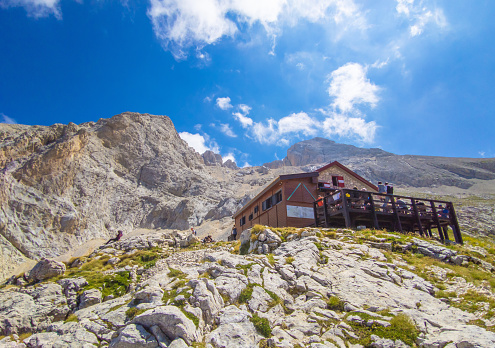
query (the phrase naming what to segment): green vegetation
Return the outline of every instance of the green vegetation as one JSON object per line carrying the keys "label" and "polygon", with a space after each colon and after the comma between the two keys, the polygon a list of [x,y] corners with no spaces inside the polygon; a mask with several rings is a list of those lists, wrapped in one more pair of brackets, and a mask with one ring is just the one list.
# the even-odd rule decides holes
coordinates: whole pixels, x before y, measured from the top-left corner
{"label": "green vegetation", "polygon": [[[391,327],[385,327],[375,324],[370,327],[357,324],[353,322],[348,323],[353,327],[354,331],[359,337],[358,339],[350,339],[350,342],[354,344],[358,343],[367,347],[371,345],[371,335],[376,335],[383,338],[395,340],[400,340],[410,346],[414,346],[419,333],[419,332],[411,318],[405,314],[401,313],[390,320]],[[373,319],[373,318],[362,313],[352,313],[353,315],[357,315],[363,318],[364,320]]]}
{"label": "green vegetation", "polygon": [[287,264],[292,264],[294,262],[295,258],[291,256],[290,257],[286,257],[285,261],[286,261]]}
{"label": "green vegetation", "polygon": [[127,317],[130,321],[131,320],[137,316],[145,312],[147,310],[143,309],[138,309],[135,307],[130,307],[125,313]]}
{"label": "green vegetation", "polygon": [[171,268],[168,269],[170,270],[169,273],[166,275],[171,278],[176,278],[174,277],[181,279],[186,277],[187,275],[183,272],[179,270]]}
{"label": "green vegetation", "polygon": [[345,302],[340,299],[339,297],[335,296],[331,296],[327,301],[327,308],[336,311],[340,311],[340,312],[344,311],[344,308]]}
{"label": "green vegetation", "polygon": [[250,247],[250,241],[248,241],[246,242],[240,246],[239,253],[241,255],[247,255]]}
{"label": "green vegetation", "polygon": [[267,338],[271,336],[272,331],[268,319],[260,317],[256,314],[254,314],[251,319],[250,319],[253,324],[255,327],[258,333]]}
{"label": "green vegetation", "polygon": [[153,248],[148,250],[140,250],[132,254],[125,254],[120,256],[120,261],[117,265],[120,267],[124,267],[128,265],[131,266],[136,265],[141,266],[145,268],[149,268],[153,267],[156,263],[158,259],[159,259],[163,256],[157,252],[161,250],[160,248]]}
{"label": "green vegetation", "polygon": [[269,263],[270,263],[270,265],[274,266],[276,262],[273,254],[270,253],[266,255]]}
{"label": "green vegetation", "polygon": [[172,289],[176,290],[181,287],[183,287],[189,282],[186,280],[180,280],[176,282],[172,285]]}
{"label": "green vegetation", "polygon": [[188,312],[181,306],[180,308],[183,314],[194,323],[197,328],[199,325],[199,318],[197,317],[193,314]]}
{"label": "green vegetation", "polygon": [[66,318],[65,323],[70,322],[79,322],[78,316],[73,313],[71,314]]}
{"label": "green vegetation", "polygon": [[254,263],[245,264],[245,265],[238,264],[236,267],[237,269],[242,270],[243,270],[245,276],[247,276],[247,274],[248,270],[256,263],[252,262]]}
{"label": "green vegetation", "polygon": [[246,303],[251,299],[254,286],[260,286],[257,284],[253,283],[249,283],[241,292],[239,298],[239,303]]}

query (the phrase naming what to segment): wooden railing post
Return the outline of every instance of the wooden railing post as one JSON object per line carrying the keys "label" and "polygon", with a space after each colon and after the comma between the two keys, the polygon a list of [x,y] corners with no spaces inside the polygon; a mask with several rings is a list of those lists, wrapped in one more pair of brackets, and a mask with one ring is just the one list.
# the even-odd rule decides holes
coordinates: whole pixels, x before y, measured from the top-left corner
{"label": "wooden railing post", "polygon": [[315,227],[318,227],[319,225],[318,217],[318,213],[317,209],[318,209],[317,201],[314,201],[313,203],[314,215],[315,223]]}
{"label": "wooden railing post", "polygon": [[369,195],[369,199],[371,211],[373,218],[374,225],[375,229],[379,229],[379,225],[376,213],[374,201],[373,195],[370,191]]}
{"label": "wooden railing post", "polygon": [[449,240],[448,234],[444,234],[442,229],[440,225],[440,221],[439,220],[437,211],[435,206],[434,201],[430,201],[430,205],[434,216],[434,220],[437,225],[438,232],[440,237],[441,241],[444,242],[444,240]]}
{"label": "wooden railing post", "polygon": [[415,200],[412,198],[411,197],[411,201],[412,203],[413,209],[416,219],[418,223],[419,232],[422,237],[424,236],[423,226],[422,225],[418,210]]}
{"label": "wooden railing post", "polygon": [[343,213],[346,227],[348,228],[351,227],[351,223],[349,211],[348,202],[346,195],[348,193],[343,190],[341,192],[342,197],[343,209]]}
{"label": "wooden railing post", "polygon": [[395,216],[396,222],[397,222],[400,233],[403,233],[402,225],[400,220],[400,216],[399,215],[396,207],[395,200],[394,196],[392,194],[391,199],[391,201],[393,212]]}
{"label": "wooden railing post", "polygon": [[454,231],[453,230],[455,241],[456,243],[463,244],[463,241],[458,222],[454,208],[453,204],[451,202],[447,205],[449,205],[449,215],[450,221]]}

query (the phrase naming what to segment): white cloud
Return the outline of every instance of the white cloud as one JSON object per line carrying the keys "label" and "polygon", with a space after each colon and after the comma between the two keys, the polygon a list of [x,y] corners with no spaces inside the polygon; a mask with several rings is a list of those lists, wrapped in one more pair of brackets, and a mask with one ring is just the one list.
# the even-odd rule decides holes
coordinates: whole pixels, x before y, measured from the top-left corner
{"label": "white cloud", "polygon": [[227,160],[231,159],[229,160],[232,160],[235,164],[236,162],[235,157],[233,153],[229,153],[227,154],[223,156],[222,155],[223,161],[224,164]]}
{"label": "white cloud", "polygon": [[374,141],[375,134],[378,127],[374,121],[366,122],[363,118],[357,117],[351,117],[347,115],[339,114],[331,112],[329,113],[319,110],[328,115],[322,124],[322,128],[326,136],[330,137],[335,136],[346,138],[355,138],[365,143],[370,143]]}
{"label": "white cloud", "polygon": [[250,111],[252,108],[250,106],[243,104],[239,104],[238,106],[241,111],[244,115],[247,115]]}
{"label": "white cloud", "polygon": [[225,110],[232,108],[231,101],[232,100],[228,97],[223,97],[225,98],[217,98],[216,100],[216,104],[220,109]]}
{"label": "white cloud", "polygon": [[317,131],[317,121],[313,119],[304,112],[294,113],[288,116],[281,118],[278,122],[278,134],[298,133],[302,133],[306,136],[311,135],[316,135]]}
{"label": "white cloud", "polygon": [[53,14],[57,19],[62,19],[62,15],[60,9],[59,0],[0,0],[0,7],[6,8],[13,7],[23,7],[26,11],[28,16],[38,18],[47,17]]}
{"label": "white cloud", "polygon": [[425,6],[422,1],[416,2],[413,0],[397,0],[396,12],[408,18],[411,23],[409,30],[410,36],[413,37],[421,35],[429,23],[435,23],[438,27],[443,28],[447,27],[448,23],[442,9],[438,8],[430,9]]}
{"label": "white cloud", "polygon": [[377,95],[379,87],[371,83],[366,76],[367,68],[357,63],[348,63],[334,71],[329,75],[330,85],[328,89],[328,92],[331,97],[336,97],[332,106],[339,109],[343,112],[349,112],[353,110],[355,104],[370,104],[372,108],[375,106],[379,99]]}
{"label": "white cloud", "polygon": [[6,115],[2,113],[0,113],[0,116],[2,116],[2,122],[0,123],[13,124],[17,124],[17,123],[14,119],[9,117]]}
{"label": "white cloud", "polygon": [[187,142],[189,146],[193,148],[196,151],[201,154],[208,150],[218,153],[219,149],[218,145],[213,141],[210,140],[207,134],[203,135],[197,133],[193,134],[186,132],[180,132],[179,135],[183,140]]}
{"label": "white cloud", "polygon": [[234,112],[236,113],[233,113],[234,118],[238,120],[243,128],[247,128],[253,125],[253,120],[250,118],[244,115],[239,112]]}
{"label": "white cloud", "polygon": [[338,25],[346,20],[357,23],[362,20],[359,9],[352,0],[200,0],[150,0],[148,15],[152,23],[155,34],[162,42],[165,49],[170,50],[177,60],[188,58],[188,50],[193,47],[200,49],[207,45],[213,44],[224,37],[234,37],[239,30],[249,30],[254,24],[259,23],[265,30],[268,37],[273,41],[271,54],[274,54],[274,48],[276,39],[285,24],[292,26],[303,20],[315,23],[320,21],[324,23],[331,19]]}
{"label": "white cloud", "polygon": [[220,124],[220,128],[221,132],[230,137],[236,137],[238,136],[234,133],[229,124]]}
{"label": "white cloud", "polygon": [[242,168],[252,167],[253,166],[246,161],[242,166]]}

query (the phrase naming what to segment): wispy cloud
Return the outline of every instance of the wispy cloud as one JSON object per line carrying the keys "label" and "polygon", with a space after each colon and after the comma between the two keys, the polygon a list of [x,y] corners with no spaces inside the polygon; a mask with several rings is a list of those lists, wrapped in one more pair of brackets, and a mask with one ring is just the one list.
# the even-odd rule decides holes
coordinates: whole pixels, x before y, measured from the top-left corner
{"label": "wispy cloud", "polygon": [[222,97],[216,99],[216,104],[220,109],[225,110],[232,108],[231,101],[232,100],[228,97]]}
{"label": "wispy cloud", "polygon": [[233,138],[238,136],[234,133],[234,132],[229,124],[220,124],[220,128],[221,132],[228,136]]}
{"label": "wispy cloud", "polygon": [[36,18],[47,17],[53,15],[58,19],[62,19],[62,14],[60,9],[59,0],[0,0],[0,7],[4,8],[15,7],[23,7],[26,11],[28,16]]}
{"label": "wispy cloud", "polygon": [[410,22],[409,31],[411,38],[422,34],[428,24],[433,23],[439,27],[444,28],[448,26],[448,23],[442,9],[436,8],[431,9],[424,5],[423,1],[405,0],[397,0],[396,10],[398,14],[405,16]]}
{"label": "wispy cloud", "polygon": [[198,133],[194,134],[187,132],[180,132],[179,135],[183,140],[187,142],[189,146],[202,155],[205,151],[210,150],[216,153],[219,153],[219,147],[217,143],[209,138],[207,134],[202,135]]}
{"label": "wispy cloud", "polygon": [[[287,146],[292,140],[304,137],[322,135],[332,138],[336,137],[355,140],[362,143],[372,143],[375,138],[376,132],[379,127],[374,121],[366,121],[366,116],[360,109],[361,105],[374,107],[380,100],[378,94],[380,88],[371,82],[367,76],[367,67],[356,63],[348,63],[333,71],[327,78],[328,86],[327,91],[332,101],[328,106],[318,109],[315,113],[309,114],[303,111],[286,116],[279,119],[270,118],[257,122],[248,116],[252,108],[246,105],[236,107],[240,110],[233,113],[234,117],[246,131],[246,136],[261,144]],[[382,68],[387,62],[376,62],[376,68]]]}
{"label": "wispy cloud", "polygon": [[345,21],[356,22],[356,18],[362,18],[358,8],[352,0],[345,1],[339,0],[317,0],[309,1],[287,0],[273,0],[269,1],[255,0],[251,1],[229,0],[204,0],[200,1],[188,0],[150,0],[148,15],[152,23],[155,34],[161,41],[165,49],[170,50],[174,56],[178,60],[187,58],[189,50],[193,48],[201,48],[214,43],[225,37],[234,37],[239,31],[248,30],[255,24],[260,24],[265,30],[266,34],[273,42],[271,53],[274,54],[274,47],[276,39],[280,34],[284,25],[295,26],[300,20],[315,22],[333,20],[337,25]]}
{"label": "wispy cloud", "polygon": [[16,120],[13,119],[2,113],[0,113],[1,118],[2,116],[2,122],[0,123],[13,124],[17,124]]}

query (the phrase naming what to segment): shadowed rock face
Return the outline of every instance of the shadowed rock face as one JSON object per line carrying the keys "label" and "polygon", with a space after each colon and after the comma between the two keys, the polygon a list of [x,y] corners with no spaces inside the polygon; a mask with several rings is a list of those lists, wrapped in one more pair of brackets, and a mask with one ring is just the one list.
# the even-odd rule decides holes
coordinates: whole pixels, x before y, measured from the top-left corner
{"label": "shadowed rock face", "polygon": [[132,113],[125,113],[111,118],[83,124],[55,125],[49,127],[0,124],[0,242],[3,246],[0,259],[13,258],[9,265],[6,261],[1,267],[4,272],[23,260],[24,256],[35,259],[60,255],[73,246],[90,239],[105,238],[114,233],[111,229],[154,228],[169,228],[186,229],[201,222],[206,214],[226,195],[232,196],[232,192],[221,188],[218,181],[205,172],[203,159],[179,137],[169,117]]}
{"label": "shadowed rock face", "polygon": [[404,155],[397,155],[375,148],[368,149],[355,147],[351,145],[339,144],[327,139],[319,138],[314,138],[294,144],[289,148],[285,159],[265,164],[268,168],[278,168],[282,166],[305,166],[312,165],[318,167],[337,160],[370,181],[375,182],[379,180],[392,182],[398,185],[404,185],[416,187],[426,187],[437,185],[455,186],[466,189],[473,185],[470,179],[495,180],[495,159],[450,158],[442,157]]}

